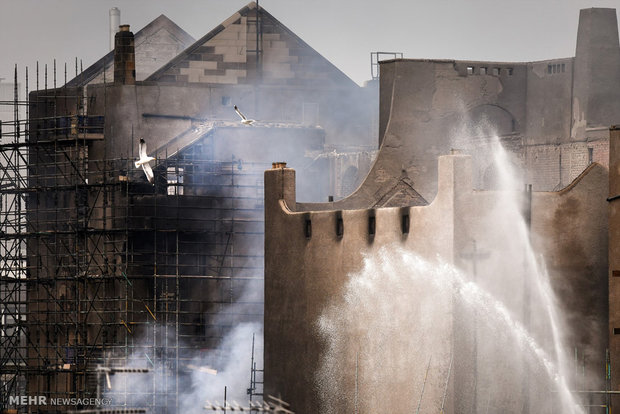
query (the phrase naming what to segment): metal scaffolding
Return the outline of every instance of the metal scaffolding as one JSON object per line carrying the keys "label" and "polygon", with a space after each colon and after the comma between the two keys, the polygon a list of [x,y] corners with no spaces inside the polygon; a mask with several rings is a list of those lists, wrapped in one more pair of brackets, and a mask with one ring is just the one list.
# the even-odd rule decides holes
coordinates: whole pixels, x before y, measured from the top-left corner
{"label": "metal scaffolding", "polygon": [[[198,353],[216,349],[229,329],[240,322],[262,322],[263,253],[261,245],[264,231],[262,181],[264,166],[235,160],[213,160],[212,142],[208,136],[170,156],[157,156],[154,185],[149,184],[130,159],[98,157],[92,148],[105,146],[105,113],[90,114],[84,87],[56,87],[56,68],[54,63],[54,85],[48,89],[45,68],[45,88],[29,94],[26,70],[26,98],[0,102],[15,109],[14,119],[0,123],[0,210],[0,411],[8,408],[27,411],[27,407],[11,404],[10,397],[25,395],[71,398],[100,397],[102,368],[126,367],[139,356],[144,368],[164,366],[166,374],[146,390],[134,391],[131,386],[109,391],[115,403],[129,407],[138,401],[153,412],[169,412],[178,409],[179,378],[192,368],[190,362]],[[27,107],[28,116],[20,120],[18,108]]]}

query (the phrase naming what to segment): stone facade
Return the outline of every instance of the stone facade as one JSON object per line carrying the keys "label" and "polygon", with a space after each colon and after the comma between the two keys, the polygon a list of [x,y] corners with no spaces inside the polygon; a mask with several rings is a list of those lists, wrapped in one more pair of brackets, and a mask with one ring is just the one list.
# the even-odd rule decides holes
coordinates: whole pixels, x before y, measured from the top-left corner
{"label": "stone facade", "polygon": [[[496,350],[476,352],[489,341],[489,332],[480,327],[471,329],[471,315],[461,307],[457,299],[435,298],[442,306],[444,317],[434,323],[429,341],[435,341],[431,351],[413,348],[397,351],[402,341],[397,329],[381,350],[364,350],[364,344],[372,341],[375,331],[354,331],[339,355],[349,359],[338,369],[343,379],[335,393],[341,397],[338,401],[326,399],[319,391],[322,378],[319,368],[327,352],[326,337],[318,328],[319,320],[331,303],[343,296],[352,275],[362,270],[364,257],[383,254],[382,249],[403,249],[430,260],[438,258],[468,271],[472,264],[465,259],[473,241],[478,240],[478,248],[491,254],[491,262],[502,263],[501,256],[510,254],[500,246],[506,238],[501,225],[492,219],[503,192],[474,191],[471,158],[462,154],[439,158],[439,190],[431,205],[413,207],[333,210],[333,205],[298,204],[295,198],[295,172],[291,169],[272,169],[265,172],[266,220],[265,251],[265,392],[279,392],[298,412],[345,412],[355,410],[376,412],[377,406],[394,413],[411,409],[411,402],[423,393],[423,412],[439,411],[446,391],[448,396],[443,408],[446,413],[476,412],[475,407],[491,395],[493,411],[517,412],[524,403],[532,412],[549,413],[554,409],[541,373],[528,384],[530,388],[522,389],[523,371],[519,363],[507,362]],[[597,374],[605,359],[606,333],[606,270],[607,240],[605,229],[607,173],[604,167],[593,163],[571,186],[559,192],[538,192],[531,195],[531,222],[534,251],[547,258],[547,268],[563,309],[570,309],[569,342],[581,352],[588,352],[588,362],[584,372],[589,381],[585,386],[591,389],[602,386],[603,378]],[[499,297],[509,292],[503,299],[507,304],[529,297],[521,279],[505,278],[498,288],[496,278],[501,276],[478,263],[479,277],[491,277],[477,282]],[[384,378],[378,387],[372,387],[374,372],[369,372],[361,356],[358,362],[352,357],[358,352],[362,355],[374,355],[390,364],[389,354],[402,355],[401,363],[408,364],[405,374]],[[548,337],[548,327],[540,322],[546,311],[533,301],[522,323],[531,328],[533,336]],[[433,359],[424,391],[420,379],[425,377],[426,361]],[[421,326],[431,314],[421,313],[421,318],[406,323]],[[498,370],[512,373],[506,377],[490,373]],[[395,283],[389,276],[380,273],[386,284]],[[420,337],[410,346],[422,346]],[[410,299],[415,303],[426,300],[419,297]],[[385,285],[374,293],[381,295]],[[336,406],[325,406],[326,400]]]}
{"label": "stone facade", "polygon": [[[567,387],[598,391],[608,386],[603,371],[609,338],[612,368],[619,352],[613,344],[615,303],[611,270],[609,306],[607,296],[608,252],[613,271],[614,231],[611,223],[608,243],[607,197],[608,165],[614,175],[614,151],[609,149],[609,126],[620,121],[620,52],[615,9],[590,9],[581,10],[575,57],[527,63],[398,59],[381,62],[379,123],[380,151],[367,177],[350,196],[332,203],[309,204],[296,201],[291,169],[266,171],[265,299],[265,371],[267,392],[279,392],[298,412],[376,410],[377,399],[384,402],[380,409],[396,413],[415,409],[411,401],[420,398],[423,411],[476,412],[486,400],[491,412],[551,412],[558,409],[546,386],[521,364],[508,362],[494,353],[477,353],[483,343],[498,341],[475,324],[476,316],[463,311],[456,300],[445,305],[446,319],[436,326],[435,334],[442,339],[431,359],[410,361],[408,377],[386,378],[387,388],[363,388],[372,381],[363,371],[362,344],[377,334],[370,330],[353,331],[344,346],[338,402],[324,398],[320,384],[320,363],[331,348],[316,325],[331,302],[343,297],[349,279],[363,268],[363,258],[400,248],[423,257],[439,257],[461,269],[471,271],[472,263],[465,260],[473,241],[486,240],[491,257],[511,257],[497,247],[516,235],[487,219],[504,196],[498,185],[503,170],[512,167],[520,182],[533,185],[526,220],[531,229],[531,248],[543,259],[566,329],[561,340],[579,362],[580,376],[570,375]],[[548,335],[550,329],[539,322],[545,310],[530,299],[528,283],[507,280],[506,275],[515,269],[504,269],[479,282],[498,294],[509,285],[507,303],[523,301],[520,320],[534,335]],[[495,160],[493,148],[499,141],[508,153],[502,161]],[[396,354],[402,339],[396,338],[382,350],[388,355]],[[611,390],[617,389],[617,371],[611,368]],[[608,404],[609,400],[599,395],[588,400]],[[425,325],[424,315],[410,323]],[[453,345],[454,366],[447,343]],[[452,151],[467,154],[444,156]],[[326,399],[336,407],[325,407]],[[413,302],[427,300],[424,295]]]}
{"label": "stone facade", "polygon": [[[424,198],[432,199],[435,192],[436,157],[455,147],[475,155],[475,186],[484,188],[483,177],[489,162],[479,159],[492,136],[496,135],[507,144],[513,154],[513,162],[522,169],[525,182],[533,184],[536,192],[563,188],[576,178],[590,162],[597,160],[606,166],[608,141],[607,128],[619,121],[620,61],[616,14],[614,9],[584,9],[580,15],[575,57],[525,63],[400,59],[381,62],[380,121],[380,139],[389,139],[390,144],[395,146],[394,155],[388,155],[392,148],[386,148],[374,170],[387,169],[396,156]],[[371,172],[367,180],[369,186],[376,180],[377,173]],[[405,153],[408,159],[402,160],[401,153]]]}

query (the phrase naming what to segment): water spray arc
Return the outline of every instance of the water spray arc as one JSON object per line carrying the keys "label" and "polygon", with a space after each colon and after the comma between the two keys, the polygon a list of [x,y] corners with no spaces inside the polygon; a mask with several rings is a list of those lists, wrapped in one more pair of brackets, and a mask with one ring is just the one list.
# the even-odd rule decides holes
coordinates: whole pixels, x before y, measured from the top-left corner
{"label": "water spray arc", "polygon": [[[355,406],[364,407],[359,411],[380,409],[379,395],[405,399],[389,390],[390,386],[405,380],[398,367],[417,367],[424,379],[416,388],[414,412],[433,410],[445,413],[449,401],[462,412],[491,412],[496,410],[549,413],[558,411],[576,414],[584,412],[571,392],[563,321],[541,256],[535,253],[530,239],[531,205],[531,190],[518,180],[515,173],[507,167],[498,171],[498,191],[476,193],[466,201],[476,213],[458,218],[469,235],[454,263],[440,256],[430,259],[399,246],[389,246],[367,255],[362,270],[349,276],[342,295],[332,300],[318,321],[318,328],[327,344],[317,379],[321,391],[325,397],[323,406],[328,413],[337,398],[336,393],[346,388],[347,378],[340,373],[350,364],[343,354],[359,339],[360,350],[356,360]],[[493,151],[496,165],[511,166],[499,142]],[[441,347],[442,342],[456,340],[463,346],[454,353]],[[470,379],[473,395],[463,400],[463,378]],[[536,389],[551,389],[558,398],[543,398]],[[514,394],[514,389],[521,390],[514,400],[506,397],[508,391]],[[538,315],[534,323],[529,323],[532,314]]]}

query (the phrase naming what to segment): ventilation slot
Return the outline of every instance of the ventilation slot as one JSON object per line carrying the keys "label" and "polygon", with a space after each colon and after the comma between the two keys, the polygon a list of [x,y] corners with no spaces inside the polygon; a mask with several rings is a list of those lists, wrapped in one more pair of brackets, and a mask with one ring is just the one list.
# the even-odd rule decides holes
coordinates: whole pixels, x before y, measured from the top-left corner
{"label": "ventilation slot", "polygon": [[408,214],[404,214],[406,215],[402,215],[401,220],[401,230],[403,234],[407,234],[409,233],[410,225],[410,218]]}
{"label": "ventilation slot", "polygon": [[344,228],[343,221],[342,217],[338,217],[336,223],[336,233],[338,237],[342,237],[344,232]]}
{"label": "ventilation slot", "polygon": [[369,217],[368,226],[368,232],[370,236],[375,235],[376,229],[376,220],[374,216],[370,216],[372,217]]}

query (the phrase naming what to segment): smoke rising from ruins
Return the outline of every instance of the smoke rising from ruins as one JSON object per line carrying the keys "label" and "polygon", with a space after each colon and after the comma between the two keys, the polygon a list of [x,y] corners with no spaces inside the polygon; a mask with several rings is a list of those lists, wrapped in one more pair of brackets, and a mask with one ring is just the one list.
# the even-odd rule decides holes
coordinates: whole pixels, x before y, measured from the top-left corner
{"label": "smoke rising from ruins", "polygon": [[[154,399],[159,406],[175,407],[174,400],[178,401],[179,412],[201,414],[207,401],[224,404],[225,394],[228,403],[237,402],[242,405],[248,405],[252,357],[254,352],[253,361],[258,369],[262,369],[263,330],[261,322],[236,323],[226,334],[216,349],[200,350],[192,350],[190,345],[182,340],[178,340],[173,326],[152,325],[142,334],[143,338],[134,346],[125,366],[135,368],[149,368],[149,373],[117,373],[111,376],[111,388],[105,388],[105,396],[111,398],[112,406],[121,406],[139,408],[151,406]],[[178,342],[178,348],[189,350],[190,354],[184,354],[182,367],[178,370],[173,369],[174,360],[168,362],[165,353],[170,352],[172,346]],[[219,315],[218,318],[229,319],[223,323],[231,323],[230,314],[245,314],[244,304],[245,296],[238,299],[233,309]],[[109,359],[108,364],[113,367],[114,363]],[[255,396],[254,401],[263,399]],[[158,340],[163,345],[157,346]],[[262,382],[262,375],[257,379]]]}

